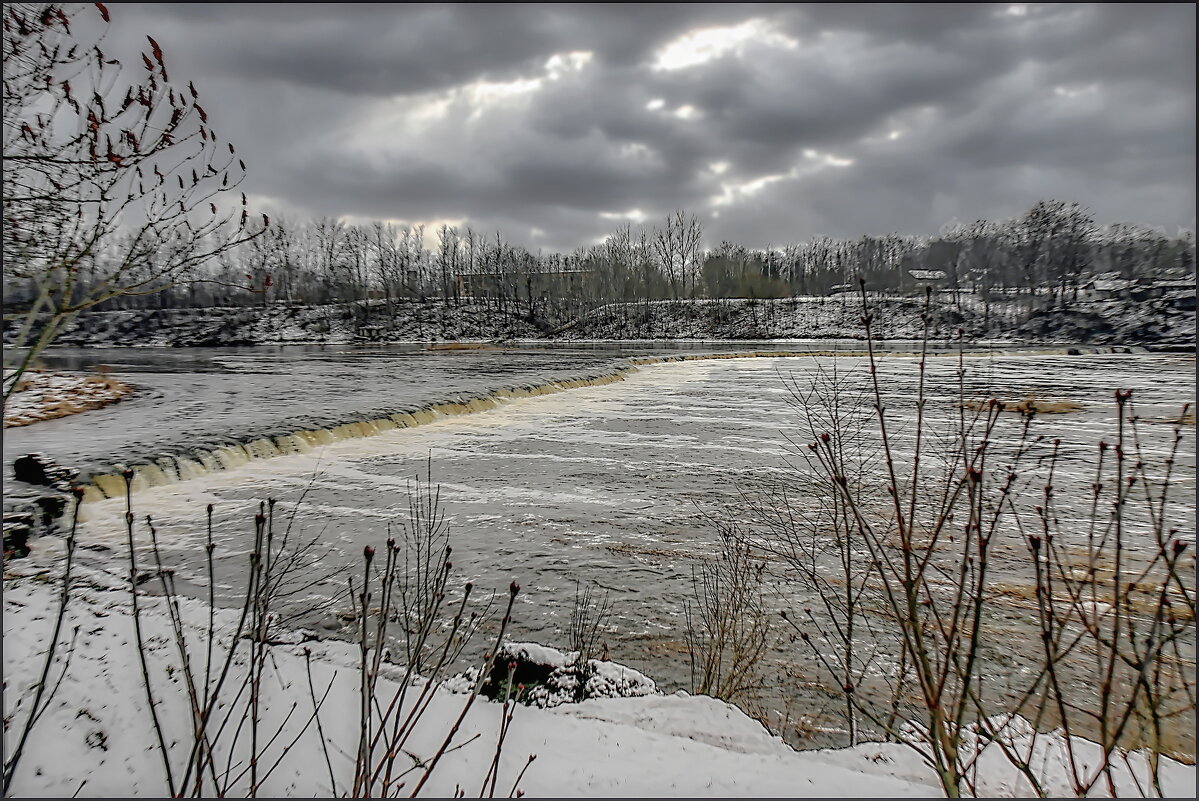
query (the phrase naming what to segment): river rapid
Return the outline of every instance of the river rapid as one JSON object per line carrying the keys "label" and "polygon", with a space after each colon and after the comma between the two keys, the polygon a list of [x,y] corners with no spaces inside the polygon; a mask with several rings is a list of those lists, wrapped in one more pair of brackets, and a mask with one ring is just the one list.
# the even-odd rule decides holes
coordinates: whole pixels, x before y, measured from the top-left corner
{"label": "river rapid", "polygon": [[[176,569],[181,591],[205,598],[205,507],[214,504],[218,604],[237,602],[259,501],[275,497],[280,520],[295,511],[292,542],[313,542],[312,575],[360,566],[364,545],[379,546],[408,520],[408,492],[415,479],[436,483],[453,547],[453,583],[501,593],[511,580],[522,585],[510,636],[564,647],[577,586],[593,585],[612,602],[613,613],[602,639],[611,658],[643,670],[667,690],[690,687],[684,616],[697,566],[718,555],[717,517],[742,513],[747,500],[783,488],[801,496],[811,487],[795,451],[811,438],[804,406],[791,391],[833,371],[866,388],[867,361],[859,355],[805,355],[830,344],[786,345],[795,355],[673,361],[640,365],[610,383],[503,400],[473,413],[435,415],[423,424],[348,438],[136,490],[134,513],[153,518],[164,560]],[[513,386],[532,386],[627,368],[629,358],[680,356],[678,347],[633,346],[430,351],[424,347],[57,351],[46,358],[49,367],[72,370],[107,363],[116,377],[142,387],[136,397],[112,407],[14,430],[5,435],[5,460],[36,450],[95,473],[114,464],[343,423]],[[1057,353],[972,353],[964,356],[966,393],[1017,400],[1028,395],[1077,404],[1075,411],[1038,418],[1038,431],[1064,441],[1063,480],[1086,486],[1082,467],[1096,442],[1115,433],[1113,389],[1134,388],[1148,456],[1162,457],[1181,405],[1195,400],[1194,357],[1148,354],[1069,355]],[[770,653],[772,707],[803,700],[810,719],[796,744],[818,747],[838,742],[835,702],[812,681],[818,672],[810,654],[782,645]],[[125,501],[98,497],[84,506],[80,536],[84,569],[121,574]],[[341,576],[293,598],[297,624],[327,636],[345,635]],[[896,353],[880,358],[880,374],[899,440],[911,433],[917,359]],[[926,417],[947,420],[958,413],[959,356],[946,352],[928,359]],[[1195,465],[1192,421],[1175,471],[1177,511],[1194,533]],[[776,575],[765,600],[771,613],[805,605],[803,592]],[[682,348],[690,356],[756,349],[739,344]]]}

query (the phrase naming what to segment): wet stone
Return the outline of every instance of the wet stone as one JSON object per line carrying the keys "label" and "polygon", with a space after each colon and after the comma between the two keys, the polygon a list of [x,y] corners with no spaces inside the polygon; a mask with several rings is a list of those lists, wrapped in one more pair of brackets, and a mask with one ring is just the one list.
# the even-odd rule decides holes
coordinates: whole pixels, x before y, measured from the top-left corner
{"label": "wet stone", "polygon": [[31,534],[35,523],[33,514],[26,512],[6,512],[3,516],[3,551],[5,559],[23,558],[29,555],[28,539]]}
{"label": "wet stone", "polygon": [[54,459],[40,453],[31,453],[13,460],[13,475],[16,480],[40,486],[48,486],[65,492],[70,490],[71,483],[78,475],[79,471],[59,465]]}

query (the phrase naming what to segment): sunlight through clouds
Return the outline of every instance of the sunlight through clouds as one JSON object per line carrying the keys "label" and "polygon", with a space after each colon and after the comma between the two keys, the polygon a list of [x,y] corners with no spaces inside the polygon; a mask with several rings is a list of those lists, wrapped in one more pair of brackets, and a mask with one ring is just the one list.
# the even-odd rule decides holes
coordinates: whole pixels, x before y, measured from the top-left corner
{"label": "sunlight through clouds", "polygon": [[1087,95],[1092,95],[1097,93],[1099,89],[1097,84],[1092,83],[1082,86],[1075,87],[1063,86],[1057,86],[1053,87],[1054,94],[1061,97],[1070,98],[1074,98]]}
{"label": "sunlight through clouds", "polygon": [[599,215],[603,220],[626,221],[638,224],[645,222],[648,218],[647,214],[639,208],[634,208],[627,211],[621,212],[600,212]]}
{"label": "sunlight through clouds", "polygon": [[[732,206],[743,200],[759,195],[768,187],[779,182],[794,180],[815,174],[827,168],[843,168],[851,166],[855,163],[853,159],[840,157],[827,153],[821,153],[811,149],[804,149],[803,154],[804,160],[785,173],[770,174],[742,182],[722,181],[720,193],[709,198],[709,205],[713,207]],[[727,162],[719,162],[708,166],[711,172],[721,176],[728,168]]]}
{"label": "sunlight through clouds", "polygon": [[589,51],[575,51],[564,54],[558,53],[551,56],[545,63],[545,69],[550,80],[557,80],[569,73],[580,71],[592,61],[593,53]]}
{"label": "sunlight through clouds", "polygon": [[[678,208],[702,210],[713,236],[761,244],[817,233],[852,236],[863,230],[937,231],[945,203],[973,218],[1004,218],[1043,196],[1092,198],[1097,218],[1183,225],[1194,216],[1194,120],[1193,5],[1004,4],[951,6],[819,4],[627,6],[618,15],[600,6],[417,6],[330,8],[306,6],[282,23],[268,7],[248,5],[231,14],[198,4],[126,6],[171,54],[171,70],[191,76],[261,185],[258,192],[299,215],[361,214],[390,219],[466,219],[469,224],[526,239],[534,226],[546,233],[537,245],[570,249],[604,232],[615,216],[640,211],[649,223]],[[353,46],[329,38],[329,25],[354,31]],[[135,52],[146,40],[132,35],[121,41]]]}
{"label": "sunlight through clouds", "polygon": [[734,26],[694,30],[670,42],[657,52],[653,69],[669,71],[697,66],[719,58],[751,41],[757,44],[794,50],[798,45],[798,41],[779,32],[767,21],[755,18]]}
{"label": "sunlight through clouds", "polygon": [[543,64],[545,75],[504,81],[477,80],[441,91],[413,96],[389,98],[375,101],[351,135],[351,141],[367,147],[385,141],[397,132],[416,132],[446,121],[454,111],[467,122],[477,122],[488,110],[518,102],[545,88],[547,81],[556,82],[582,71],[592,61],[593,53],[589,51],[571,51],[551,54]]}
{"label": "sunlight through clouds", "polygon": [[464,93],[472,104],[480,107],[503,101],[509,98],[533,92],[541,88],[543,79],[538,77],[533,79],[522,79],[501,83],[497,83],[481,81],[461,87]]}

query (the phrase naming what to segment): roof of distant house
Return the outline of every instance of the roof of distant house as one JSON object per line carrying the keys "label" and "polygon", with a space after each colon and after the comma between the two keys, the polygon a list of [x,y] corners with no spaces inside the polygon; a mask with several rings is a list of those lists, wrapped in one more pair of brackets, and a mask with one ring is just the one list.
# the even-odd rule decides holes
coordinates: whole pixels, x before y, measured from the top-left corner
{"label": "roof of distant house", "polygon": [[943,270],[915,269],[909,269],[908,274],[913,278],[919,280],[940,280],[946,278],[947,273]]}
{"label": "roof of distant house", "polygon": [[1094,290],[1106,292],[1119,291],[1127,289],[1134,285],[1136,281],[1118,278],[1097,278],[1090,282],[1090,285]]}
{"label": "roof of distant house", "polygon": [[1154,281],[1151,286],[1155,288],[1166,289],[1194,289],[1196,285],[1196,280],[1194,276],[1187,278],[1182,278],[1162,279]]}

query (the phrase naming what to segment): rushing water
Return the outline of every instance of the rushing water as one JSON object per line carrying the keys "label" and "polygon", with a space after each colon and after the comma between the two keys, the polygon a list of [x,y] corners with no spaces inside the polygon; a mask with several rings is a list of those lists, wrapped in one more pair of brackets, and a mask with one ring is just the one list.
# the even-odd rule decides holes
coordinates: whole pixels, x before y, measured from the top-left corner
{"label": "rushing water", "polygon": [[402,345],[371,348],[348,346],[302,346],[178,349],[56,348],[40,359],[50,369],[75,370],[105,368],[140,388],[133,399],[99,411],[5,432],[5,461],[30,450],[41,450],[65,463],[88,470],[188,449],[240,442],[304,428],[317,429],[484,391],[514,383],[538,383],[608,367],[621,354],[620,348],[495,348],[449,351]]}
{"label": "rushing water", "polygon": [[[38,450],[87,474],[119,463],[147,461],[157,456],[250,441],[303,429],[320,429],[471,396],[512,385],[536,386],[560,379],[610,371],[631,357],[742,351],[761,348],[803,351],[862,348],[861,343],[844,340],[806,343],[661,343],[531,344],[504,346],[348,345],[273,346],[178,349],[156,348],[51,348],[38,359],[48,370],[106,370],[138,387],[133,398],[108,408],[4,432],[4,461]],[[913,348],[916,343],[888,342],[888,348]]]}
{"label": "rushing water", "polygon": [[[178,571],[185,592],[204,588],[204,509],[215,503],[219,591],[224,603],[236,595],[252,536],[257,501],[271,495],[289,512],[300,501],[292,541],[316,540],[321,570],[360,564],[363,545],[379,545],[407,516],[409,483],[431,469],[452,534],[455,579],[499,592],[513,579],[523,585],[511,636],[564,646],[577,582],[602,587],[615,609],[605,641],[611,657],[643,670],[669,689],[688,686],[683,610],[697,565],[718,553],[712,516],[743,502],[745,493],[774,486],[801,487],[790,436],[803,443],[803,416],[787,388],[788,377],[802,385],[821,369],[866,376],[861,357],[799,356],[660,363],[629,372],[617,383],[507,401],[495,408],[331,444],[139,491],[134,500],[137,516],[153,516],[164,556]],[[36,448],[79,463],[165,451],[185,440],[219,441],[344,421],[348,410],[365,416],[486,388],[607,370],[630,351],[602,348],[429,353],[419,350],[227,350],[170,356],[125,351],[84,355],[111,364],[150,387],[141,398],[108,409],[30,427],[5,441],[6,454]],[[1038,397],[1073,401],[1079,409],[1037,422],[1067,445],[1066,467],[1114,430],[1113,389],[1135,387],[1139,412],[1147,421],[1167,420],[1194,397],[1194,358],[1162,355],[979,355],[966,356],[971,385],[1005,398]],[[84,561],[89,568],[119,573],[125,502],[114,499],[86,504]],[[882,381],[898,415],[897,437],[909,426],[916,374],[912,357],[889,356],[882,360]],[[929,359],[929,418],[955,413],[957,358],[944,355]],[[310,590],[299,623],[335,633],[342,624],[327,597],[345,586],[342,580]],[[1175,475],[1182,512],[1193,521],[1195,490],[1194,437],[1189,438]],[[1146,425],[1146,454],[1162,454],[1169,425]],[[773,609],[803,603],[784,587],[768,601]],[[789,666],[812,671],[810,658],[793,654]]]}

